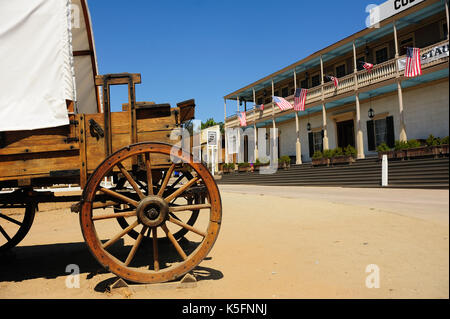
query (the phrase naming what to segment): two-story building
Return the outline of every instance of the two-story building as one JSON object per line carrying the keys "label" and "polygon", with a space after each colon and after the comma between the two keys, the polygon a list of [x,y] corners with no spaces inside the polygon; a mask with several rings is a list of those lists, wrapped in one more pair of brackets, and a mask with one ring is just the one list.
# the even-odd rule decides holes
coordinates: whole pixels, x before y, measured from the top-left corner
{"label": "two-story building", "polygon": [[[382,143],[392,146],[396,140],[425,139],[431,134],[437,137],[449,136],[449,17],[447,0],[426,0],[390,16],[379,22],[378,27],[369,27],[323,49],[295,63],[224,96],[225,128],[237,128],[241,126],[235,111],[244,111],[244,105],[252,105],[246,108],[247,126],[255,128],[278,128],[278,154],[295,157],[297,164],[310,161],[315,151],[351,145],[356,148],[359,160],[376,154],[376,147]],[[307,88],[305,111],[281,111],[272,101],[272,96],[280,96],[293,103],[296,88]],[[407,47],[421,48],[422,75],[415,77],[405,77],[404,66]],[[244,140],[245,159],[252,151],[255,158],[266,157],[266,154],[258,154],[258,145],[270,142],[267,134],[266,141],[259,141],[256,133],[254,143],[248,144],[248,139]],[[326,75],[337,77],[340,84],[336,87],[332,81],[326,81]],[[361,61],[373,64],[373,69],[369,71],[362,67]],[[226,151],[225,161],[230,162],[237,159]],[[264,105],[264,110],[260,110],[256,105]],[[234,115],[227,116],[228,112]]]}

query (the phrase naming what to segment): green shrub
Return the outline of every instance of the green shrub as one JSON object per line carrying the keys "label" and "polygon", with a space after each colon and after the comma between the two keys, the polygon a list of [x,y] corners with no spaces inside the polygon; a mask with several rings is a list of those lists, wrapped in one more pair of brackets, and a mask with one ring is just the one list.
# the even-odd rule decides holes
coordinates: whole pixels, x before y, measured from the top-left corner
{"label": "green shrub", "polygon": [[264,158],[258,159],[260,158],[256,159],[255,164],[264,164],[262,165],[269,164],[270,162],[270,160],[266,157],[262,157]]}
{"label": "green shrub", "polygon": [[338,147],[332,150],[332,157],[334,157],[343,156],[344,154],[344,153],[341,147]]}
{"label": "green shrub", "polygon": [[323,155],[321,151],[315,151],[313,155],[313,159],[318,159],[323,158]]}
{"label": "green shrub", "polygon": [[445,145],[449,144],[449,136],[447,136],[441,139],[441,145]]}
{"label": "green shrub", "polygon": [[344,150],[344,154],[347,156],[351,156],[355,158],[357,155],[357,153],[356,148],[350,145],[348,145]]}
{"label": "green shrub", "polygon": [[334,153],[333,150],[327,149],[329,150],[324,150],[323,152],[323,156],[324,158],[328,158],[328,159],[332,158]]}
{"label": "green shrub", "polygon": [[250,167],[250,164],[248,162],[244,162],[242,163],[238,163],[238,167],[241,168],[246,168]]}
{"label": "green shrub", "polygon": [[280,157],[279,162],[283,164],[283,163],[290,164],[291,162],[291,160],[289,156],[281,156],[281,159]]}
{"label": "green shrub", "polygon": [[377,152],[385,152],[390,151],[390,147],[385,143],[384,142],[380,144],[377,148]]}
{"label": "green shrub", "polygon": [[421,147],[421,143],[418,141],[414,139],[407,141],[407,148],[414,148]]}
{"label": "green shrub", "polygon": [[431,134],[430,134],[428,138],[426,140],[426,145],[429,146],[435,146],[439,145],[439,140],[436,138]]}
{"label": "green shrub", "polygon": [[395,141],[395,144],[394,149],[397,150],[407,149],[408,147],[408,142],[404,141],[397,141],[399,140]]}
{"label": "green shrub", "polygon": [[224,168],[233,169],[235,168],[235,164],[233,163],[227,163],[229,164],[225,163],[224,166]]}

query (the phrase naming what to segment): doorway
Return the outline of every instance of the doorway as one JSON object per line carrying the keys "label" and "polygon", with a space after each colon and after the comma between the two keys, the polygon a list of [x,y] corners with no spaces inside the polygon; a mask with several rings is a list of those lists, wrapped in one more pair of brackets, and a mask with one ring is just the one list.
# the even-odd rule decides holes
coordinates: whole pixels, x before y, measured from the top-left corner
{"label": "doorway", "polygon": [[344,148],[350,145],[354,147],[355,147],[355,140],[354,125],[354,121],[352,120],[348,120],[346,121],[338,122],[336,123],[337,129],[337,135],[338,147]]}

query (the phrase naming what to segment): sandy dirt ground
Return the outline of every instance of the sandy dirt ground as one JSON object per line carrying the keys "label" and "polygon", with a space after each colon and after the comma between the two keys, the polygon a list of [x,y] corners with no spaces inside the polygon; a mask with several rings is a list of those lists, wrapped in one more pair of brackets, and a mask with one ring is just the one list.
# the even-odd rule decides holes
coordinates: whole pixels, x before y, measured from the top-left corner
{"label": "sandy dirt ground", "polygon": [[[416,190],[284,187],[221,186],[223,221],[218,240],[209,255],[193,272],[198,280],[196,288],[175,288],[167,284],[130,286],[131,294],[104,291],[116,276],[101,269],[86,247],[80,230],[78,216],[59,204],[42,205],[29,234],[14,250],[0,258],[0,298],[108,298],[182,299],[241,298],[426,298],[449,298],[449,190]],[[66,266],[74,263],[80,267],[80,288],[66,288],[67,275]],[[379,288],[367,288],[367,278],[374,279],[378,273]]]}

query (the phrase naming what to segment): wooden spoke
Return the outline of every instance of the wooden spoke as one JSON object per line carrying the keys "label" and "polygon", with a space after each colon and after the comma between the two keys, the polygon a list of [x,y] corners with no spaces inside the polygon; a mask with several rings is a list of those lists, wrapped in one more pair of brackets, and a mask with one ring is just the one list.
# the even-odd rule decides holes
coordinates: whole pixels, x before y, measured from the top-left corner
{"label": "wooden spoke", "polygon": [[8,221],[18,225],[21,226],[22,224],[22,222],[20,222],[8,216],[4,215],[0,213],[0,217]]}
{"label": "wooden spoke", "polygon": [[172,163],[172,164],[169,168],[165,175],[163,182],[159,191],[157,195],[160,196],[162,196],[170,178],[173,172],[175,167],[175,163]]}
{"label": "wooden spoke", "polygon": [[151,164],[150,155],[149,153],[145,153],[145,162],[147,178],[147,195],[153,195],[153,181],[152,177]]}
{"label": "wooden spoke", "polygon": [[178,243],[176,239],[174,238],[172,234],[164,223],[163,225],[162,223],[161,227],[164,231],[171,242],[174,246],[177,251],[181,257],[185,260],[187,259],[187,256],[181,247]]}
{"label": "wooden spoke", "polygon": [[142,192],[139,187],[135,181],[128,172],[123,165],[120,162],[115,165],[120,169],[120,170],[125,177],[129,183],[131,185],[138,195],[140,199],[143,199],[145,196]]}
{"label": "wooden spoke", "polygon": [[93,204],[93,209],[106,208],[111,206],[115,206],[120,204],[119,203],[112,201],[107,201],[103,203],[101,202],[97,202]]}
{"label": "wooden spoke", "polygon": [[206,237],[206,233],[203,232],[189,225],[184,223],[181,221],[176,219],[171,216],[169,217],[169,221],[184,228],[197,234],[203,237]]}
{"label": "wooden spoke", "polygon": [[144,236],[144,234],[148,227],[146,226],[144,226],[141,231],[132,248],[125,262],[125,265],[129,265],[131,261],[134,257],[139,246]]}
{"label": "wooden spoke", "polygon": [[128,197],[111,190],[106,188],[100,187],[99,190],[105,194],[116,198],[128,203],[136,207],[138,206],[138,202]]}
{"label": "wooden spoke", "polygon": [[110,246],[116,242],[122,237],[138,225],[139,223],[140,222],[136,221],[134,223],[129,226],[121,232],[115,235],[115,236],[105,243],[104,243],[102,247],[105,249]]}
{"label": "wooden spoke", "polygon": [[153,227],[155,228],[152,228],[153,246],[154,264],[154,269],[155,271],[159,271],[160,270],[159,265],[158,247],[157,238],[157,227]]}
{"label": "wooden spoke", "polygon": [[103,214],[96,216],[95,216],[91,219],[95,221],[97,220],[101,220],[114,218],[125,217],[129,217],[136,216],[136,211],[133,211],[131,212],[114,213],[108,214]]}
{"label": "wooden spoke", "polygon": [[174,206],[169,207],[169,212],[192,211],[197,210],[207,209],[209,209],[211,208],[211,204],[195,204],[193,205]]}
{"label": "wooden spoke", "polygon": [[183,173],[170,187],[170,189],[173,189],[185,176]]}
{"label": "wooden spoke", "polygon": [[11,239],[11,238],[6,232],[3,228],[3,227],[0,226],[0,233],[4,234],[2,235],[8,240],[6,241],[10,241]]}
{"label": "wooden spoke", "polygon": [[165,198],[165,201],[169,202],[176,198],[179,195],[185,191],[191,186],[199,180],[199,178],[197,177],[195,177],[187,183],[176,190],[176,191]]}

